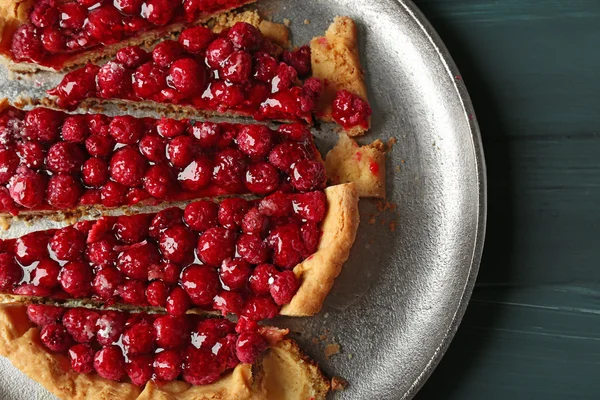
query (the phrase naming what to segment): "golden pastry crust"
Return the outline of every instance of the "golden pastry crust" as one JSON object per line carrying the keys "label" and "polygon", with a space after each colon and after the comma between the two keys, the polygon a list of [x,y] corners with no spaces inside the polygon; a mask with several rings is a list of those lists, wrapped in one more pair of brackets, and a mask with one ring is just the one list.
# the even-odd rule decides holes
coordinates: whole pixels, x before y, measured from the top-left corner
{"label": "golden pastry crust", "polygon": [[258,400],[277,399],[286,400],[325,399],[331,383],[322,375],[317,365],[303,354],[295,342],[288,340],[284,340],[270,347],[256,365],[240,364],[231,372],[212,384],[203,386],[193,386],[181,381],[168,383],[160,387],[150,382],[143,387],[107,380],[95,374],[79,374],[71,370],[68,358],[62,354],[54,354],[48,351],[39,340],[39,328],[32,326],[28,319],[25,306],[20,304],[11,304],[0,307],[0,355],[6,357],[19,369],[61,399],[78,400],[90,399],[99,400],[158,400]]}
{"label": "golden pastry crust", "polygon": [[[73,58],[67,61],[59,71],[66,71],[83,66],[88,63],[98,63],[115,55],[117,51],[125,47],[134,45],[147,47],[151,46],[161,39],[171,37],[179,33],[185,28],[191,25],[203,23],[227,13],[238,7],[234,7],[209,14],[204,14],[190,24],[181,22],[172,24],[139,34],[114,44],[106,45],[81,52]],[[9,49],[13,33],[19,26],[28,21],[29,11],[36,1],[32,0],[0,0],[0,31],[2,40],[0,46],[5,49]],[[0,60],[9,70],[22,74],[30,74],[40,71],[58,71],[54,68],[27,62],[16,62],[7,57],[0,54]],[[253,3],[258,0],[245,0],[239,7]]]}
{"label": "golden pastry crust", "polygon": [[[317,108],[317,116],[327,122],[333,121],[332,114],[332,103],[338,90],[346,90],[367,101],[367,92],[358,49],[358,34],[355,22],[350,17],[336,17],[333,23],[328,29],[324,36],[313,38],[310,44],[312,61],[312,76],[324,81],[324,89]],[[361,126],[357,126],[346,131],[349,136],[356,136],[364,134],[368,130]]]}
{"label": "golden pastry crust", "polygon": [[359,223],[358,196],[356,186],[352,183],[334,186],[325,189],[328,206],[328,211],[322,226],[322,235],[317,252],[294,268],[294,272],[301,281],[301,286],[291,302],[283,307],[279,314],[289,316],[309,316],[314,315],[320,311],[325,299],[332,287],[335,280],[340,273],[344,262],[348,259],[351,248],[355,240]]}
{"label": "golden pastry crust", "polygon": [[386,194],[385,167],[385,145],[381,140],[377,140],[370,144],[360,147],[357,143],[342,132],[338,142],[334,148],[326,155],[325,163],[327,176],[332,183],[337,184],[351,182],[355,183],[360,197],[385,198]]}

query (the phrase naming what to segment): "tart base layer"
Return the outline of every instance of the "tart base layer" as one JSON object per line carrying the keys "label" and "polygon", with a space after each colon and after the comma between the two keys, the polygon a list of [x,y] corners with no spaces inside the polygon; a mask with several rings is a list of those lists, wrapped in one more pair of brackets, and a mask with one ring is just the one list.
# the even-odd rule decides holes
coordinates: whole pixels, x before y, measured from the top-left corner
{"label": "tart base layer", "polygon": [[49,352],[39,340],[38,328],[32,326],[27,317],[25,305],[12,304],[0,306],[0,354],[10,360],[14,366],[39,383],[59,398],[73,400],[86,399],[109,400],[151,399],[178,400],[217,400],[236,399],[243,400],[276,399],[287,400],[324,399],[331,384],[322,374],[316,365],[302,354],[296,343],[290,340],[285,340],[269,348],[261,360],[255,365],[242,364],[236,367],[232,373],[209,385],[201,386],[192,386],[184,382],[173,382],[160,386],[150,383],[141,388],[130,383],[121,383],[107,380],[95,375],[78,374],[70,370],[70,363],[66,356]]}

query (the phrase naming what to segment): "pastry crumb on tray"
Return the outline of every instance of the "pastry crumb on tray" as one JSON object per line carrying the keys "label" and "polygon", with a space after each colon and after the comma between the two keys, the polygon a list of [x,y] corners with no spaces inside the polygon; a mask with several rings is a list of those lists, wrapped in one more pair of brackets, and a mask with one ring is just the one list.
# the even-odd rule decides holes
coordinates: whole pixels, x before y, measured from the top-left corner
{"label": "pastry crumb on tray", "polygon": [[355,182],[360,197],[385,198],[386,193],[385,180],[385,145],[381,140],[377,140],[370,144],[360,146],[345,133],[341,133],[339,141],[336,145],[327,155],[325,161],[327,175],[329,179],[333,184]]}

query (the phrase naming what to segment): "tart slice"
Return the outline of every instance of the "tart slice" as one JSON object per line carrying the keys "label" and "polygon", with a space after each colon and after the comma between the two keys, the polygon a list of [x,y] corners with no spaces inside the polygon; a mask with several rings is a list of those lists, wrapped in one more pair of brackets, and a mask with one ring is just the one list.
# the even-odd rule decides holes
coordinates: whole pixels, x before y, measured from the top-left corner
{"label": "tart slice", "polygon": [[217,15],[255,1],[250,0],[117,0],[108,2],[103,0],[5,0],[0,3],[0,55],[10,69],[17,72],[30,73],[39,70],[66,70],[113,56],[117,50],[130,45],[150,44],[160,39],[181,31],[185,25],[204,22]]}
{"label": "tart slice", "polygon": [[276,193],[259,200],[250,201],[239,198],[224,199],[220,204],[209,201],[191,202],[185,209],[169,208],[157,213],[115,217],[104,217],[95,221],[83,221],[59,230],[36,231],[21,237],[2,241],[0,256],[0,288],[3,299],[26,300],[32,298],[57,301],[84,300],[86,304],[150,306],[179,317],[191,309],[239,315],[250,321],[269,319],[277,315],[308,316],[319,312],[325,299],[349,254],[358,226],[358,196],[353,184],[299,194]]}
{"label": "tart slice", "polygon": [[0,355],[6,357],[19,369],[60,398],[73,400],[82,399],[208,399],[265,400],[274,398],[286,400],[325,399],[330,385],[313,361],[304,356],[294,342],[285,338],[286,331],[267,327],[236,326],[225,319],[208,319],[193,315],[182,317],[84,309],[79,308],[65,309],[53,306],[10,304],[0,306]]}
{"label": "tart slice", "polygon": [[44,108],[36,108],[27,112],[12,107],[4,100],[0,114],[0,213],[36,213],[95,206],[109,208],[140,203],[149,204],[164,201],[190,200],[196,198],[242,194],[267,195],[276,191],[303,192],[324,188],[326,178],[323,165],[309,129],[299,124],[281,125],[276,131],[260,125],[201,122],[186,120],[135,118],[128,116],[108,117],[100,114],[74,115]]}
{"label": "tart slice", "polygon": [[120,50],[116,58],[101,68],[91,65],[69,73],[57,87],[49,91],[60,107],[73,107],[80,104],[91,105],[107,102],[177,112],[181,111],[203,116],[218,114],[250,116],[258,120],[299,121],[311,123],[315,114],[324,121],[338,123],[353,136],[364,133],[370,126],[371,109],[367,101],[364,78],[359,59],[356,26],[349,17],[338,17],[324,36],[313,40],[310,46],[303,46],[290,51],[280,49],[288,42],[288,31],[284,26],[261,20],[254,11],[218,19],[212,30],[201,27],[184,30],[177,41],[165,41],[156,46],[150,55],[137,46]]}

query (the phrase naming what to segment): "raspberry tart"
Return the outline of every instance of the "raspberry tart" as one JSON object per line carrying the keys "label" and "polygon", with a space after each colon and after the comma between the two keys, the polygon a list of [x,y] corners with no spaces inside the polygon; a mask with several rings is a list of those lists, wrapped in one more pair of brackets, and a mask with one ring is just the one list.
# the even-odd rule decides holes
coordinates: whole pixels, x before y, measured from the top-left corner
{"label": "raspberry tart", "polygon": [[259,200],[250,201],[239,198],[224,199],[220,204],[205,200],[189,203],[185,209],[169,208],[157,213],[103,218],[93,221],[85,221],[57,230],[36,231],[21,237],[2,241],[0,256],[0,289],[3,299],[50,299],[57,301],[80,299],[89,304],[137,307],[153,307],[179,317],[191,309],[237,315],[249,321],[269,319],[277,315],[308,316],[318,312],[348,256],[355,237],[358,224],[357,194],[353,184],[304,193],[275,193]]}
{"label": "raspberry tart", "polygon": [[310,130],[299,124],[281,125],[276,131],[260,125],[201,122],[186,120],[135,118],[128,116],[108,117],[100,114],[74,115],[44,108],[36,108],[26,112],[10,106],[5,100],[0,107],[0,212],[13,214],[46,212],[92,206],[108,208],[208,197],[247,194],[265,196],[278,191],[299,193],[323,188],[325,184],[325,173],[320,156],[314,144]]}
{"label": "raspberry tart", "polygon": [[206,319],[193,314],[181,317],[76,308],[68,309],[46,305],[5,304],[0,307],[0,354],[8,359],[18,368],[60,398],[76,400],[81,399],[217,399],[264,399],[277,398],[283,400],[325,399],[331,385],[313,362],[304,356],[293,341],[285,338],[286,331],[273,328],[242,325],[235,325],[225,319]]}
{"label": "raspberry tart", "polygon": [[1,0],[0,5],[0,29],[2,40],[0,44],[0,54],[10,70],[23,73],[30,73],[39,70],[66,70],[113,56],[119,49],[132,45],[152,44],[160,39],[181,31],[185,25],[204,22],[215,16],[255,1],[251,0],[122,0],[107,1],[100,0]]}
{"label": "raspberry tart", "polygon": [[[122,49],[116,58],[100,68],[91,64],[66,75],[62,82],[48,93],[55,98],[57,106],[71,108],[77,105],[91,105],[110,102],[140,108],[148,108],[174,112],[185,112],[207,116],[216,114],[250,116],[258,120],[299,121],[311,123],[314,115],[327,122],[335,121],[353,136],[364,133],[370,126],[371,109],[367,101],[364,79],[358,56],[356,26],[350,18],[337,18],[324,37],[316,38],[307,46],[284,52],[278,45],[287,42],[287,31],[284,26],[263,21],[253,11],[235,15],[214,26],[212,31],[201,26],[184,30],[177,41],[165,41],[156,46],[150,55],[138,47]],[[134,61],[128,61],[132,52],[136,55]]]}

